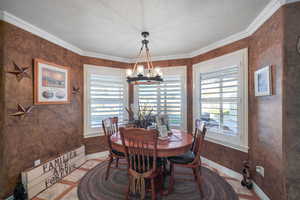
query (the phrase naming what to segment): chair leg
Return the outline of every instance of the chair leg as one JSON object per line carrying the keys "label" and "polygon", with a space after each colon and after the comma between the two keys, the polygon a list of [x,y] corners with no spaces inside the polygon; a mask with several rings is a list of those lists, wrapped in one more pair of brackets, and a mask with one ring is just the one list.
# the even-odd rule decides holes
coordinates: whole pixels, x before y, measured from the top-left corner
{"label": "chair leg", "polygon": [[164,175],[168,175],[167,172],[167,161],[165,158],[163,161],[163,173]]}
{"label": "chair leg", "polygon": [[164,176],[165,176],[163,172],[161,172],[159,176],[160,180],[160,186],[159,184],[160,188],[159,186],[160,190],[160,195],[163,196],[164,188]]}
{"label": "chair leg", "polygon": [[202,177],[200,174],[202,173],[200,172],[201,168],[200,170],[198,165],[196,168],[194,168],[197,178],[197,182],[199,189],[201,197],[205,196],[204,195],[202,188],[202,179],[201,181]]}
{"label": "chair leg", "polygon": [[116,158],[116,162],[115,167],[118,168],[119,158]]}
{"label": "chair leg", "polygon": [[156,179],[152,178],[151,181],[151,189],[152,193],[151,198],[152,200],[156,200],[156,194],[155,181],[154,180]]}
{"label": "chair leg", "polygon": [[126,194],[126,195],[125,199],[128,200],[129,200],[130,191],[130,187],[131,179],[130,175],[128,175],[128,179],[129,181],[127,185]]}
{"label": "chair leg", "polygon": [[173,190],[173,186],[175,181],[174,180],[174,165],[171,161],[170,164],[170,175],[169,180],[168,191],[169,195]]}
{"label": "chair leg", "polygon": [[109,162],[107,167],[105,180],[107,180],[109,175],[110,168],[113,161],[113,157],[110,156]]}
{"label": "chair leg", "polygon": [[197,174],[195,169],[193,168],[192,168],[194,176],[194,180],[197,181]]}

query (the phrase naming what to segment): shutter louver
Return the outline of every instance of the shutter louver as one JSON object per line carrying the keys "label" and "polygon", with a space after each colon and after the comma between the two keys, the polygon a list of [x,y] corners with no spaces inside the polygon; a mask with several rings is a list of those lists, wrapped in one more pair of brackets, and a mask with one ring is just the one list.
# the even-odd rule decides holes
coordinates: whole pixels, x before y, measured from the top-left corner
{"label": "shutter louver", "polygon": [[164,82],[158,85],[138,85],[138,97],[139,105],[143,107],[148,107],[149,110],[153,108],[153,114],[167,114],[169,118],[169,122],[171,127],[176,128],[180,128],[182,121],[182,95],[181,75],[166,75],[164,78]]}
{"label": "shutter louver", "polygon": [[200,118],[205,121],[209,130],[217,133],[231,135],[236,135],[239,131],[239,111],[240,107],[239,86],[239,69],[237,66],[214,72],[204,73],[200,73]]}
{"label": "shutter louver", "polygon": [[124,103],[124,85],[122,81],[119,76],[92,74],[90,76],[89,90],[90,92],[89,97],[90,95],[90,128],[102,128],[102,120],[111,117],[119,117],[119,123],[123,123]]}

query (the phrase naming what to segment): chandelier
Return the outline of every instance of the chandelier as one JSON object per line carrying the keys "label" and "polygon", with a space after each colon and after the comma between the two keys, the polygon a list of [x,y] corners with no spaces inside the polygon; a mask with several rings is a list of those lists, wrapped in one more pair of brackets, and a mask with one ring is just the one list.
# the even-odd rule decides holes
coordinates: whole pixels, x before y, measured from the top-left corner
{"label": "chandelier", "polygon": [[[163,82],[162,73],[159,67],[154,67],[151,58],[148,45],[149,41],[147,38],[149,36],[149,32],[142,32],[141,34],[143,38],[142,42],[142,46],[140,50],[137,58],[135,63],[133,67],[133,69],[127,69],[126,74],[127,78],[127,82],[130,84],[140,85],[141,84],[157,84],[161,82]],[[143,64],[147,65],[146,66],[146,69],[145,69]],[[143,58],[142,60],[140,59]]]}

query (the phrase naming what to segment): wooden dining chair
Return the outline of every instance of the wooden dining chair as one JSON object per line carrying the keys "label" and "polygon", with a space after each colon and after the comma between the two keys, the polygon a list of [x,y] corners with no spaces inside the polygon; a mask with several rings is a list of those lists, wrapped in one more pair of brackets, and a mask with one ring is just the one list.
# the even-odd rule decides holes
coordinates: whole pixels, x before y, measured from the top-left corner
{"label": "wooden dining chair", "polygon": [[179,166],[183,167],[190,168],[193,170],[194,177],[197,183],[201,196],[203,196],[203,193],[201,185],[202,181],[201,168],[201,160],[200,156],[203,149],[204,142],[204,138],[207,130],[204,123],[200,121],[197,121],[195,129],[195,139],[191,150],[186,153],[182,155],[167,158],[170,163],[170,176],[168,189],[168,193],[170,193],[173,191],[174,179],[174,166]]}
{"label": "wooden dining chair", "polygon": [[[157,156],[158,133],[157,130],[147,130],[139,128],[123,128],[123,127],[119,129],[121,135],[122,143],[125,149],[125,154],[127,161],[128,172],[129,178],[129,182],[127,190],[126,199],[130,199],[129,198],[130,193],[139,193],[142,199],[144,199],[146,194],[146,180],[150,180],[151,184],[152,200],[156,199],[155,179],[157,179],[160,174],[162,165]],[[160,180],[162,182],[162,175]]]}
{"label": "wooden dining chair", "polygon": [[118,117],[112,117],[114,118],[109,118],[102,120],[102,125],[103,129],[107,142],[109,150],[109,161],[106,172],[105,180],[107,180],[108,179],[111,166],[111,165],[114,160],[116,161],[116,166],[114,167],[118,168],[118,165],[119,159],[125,159],[125,154],[121,152],[117,151],[112,148],[111,141],[111,137],[113,134],[117,134],[118,130]]}
{"label": "wooden dining chair", "polygon": [[203,122],[199,119],[196,119],[195,122],[195,130],[193,134],[193,141],[191,149],[191,151],[194,147],[197,135],[199,131],[200,126],[201,128],[202,123],[200,122]]}

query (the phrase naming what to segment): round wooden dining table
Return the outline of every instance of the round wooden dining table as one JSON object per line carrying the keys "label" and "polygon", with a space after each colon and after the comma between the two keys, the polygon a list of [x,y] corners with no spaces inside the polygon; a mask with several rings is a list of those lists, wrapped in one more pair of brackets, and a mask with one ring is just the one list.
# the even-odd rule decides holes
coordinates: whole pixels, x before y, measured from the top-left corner
{"label": "round wooden dining table", "polygon": [[[191,148],[193,140],[193,136],[192,135],[180,130],[174,129],[172,129],[172,135],[168,136],[168,138],[166,139],[158,139],[157,154],[158,157],[167,157],[180,155],[186,153]],[[119,133],[116,134],[111,136],[112,148],[120,152],[126,153],[123,147],[121,138]]]}

